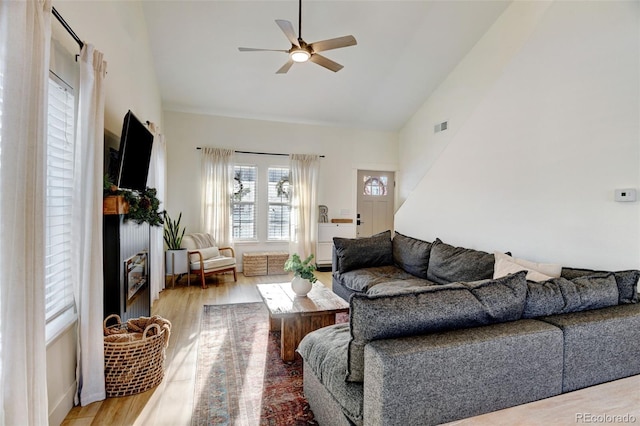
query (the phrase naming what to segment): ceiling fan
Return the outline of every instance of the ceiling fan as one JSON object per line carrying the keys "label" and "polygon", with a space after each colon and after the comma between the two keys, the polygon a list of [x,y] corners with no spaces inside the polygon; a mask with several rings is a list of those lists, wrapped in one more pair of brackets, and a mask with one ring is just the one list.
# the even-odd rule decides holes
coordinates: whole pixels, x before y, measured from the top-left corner
{"label": "ceiling fan", "polygon": [[355,45],[357,44],[356,39],[351,35],[320,41],[308,44],[302,38],[301,31],[302,23],[301,25],[302,15],[301,6],[302,0],[299,0],[299,20],[298,37],[296,37],[295,31],[291,22],[279,19],[275,21],[280,28],[291,43],[291,48],[287,50],[250,48],[239,47],[239,51],[272,51],[289,53],[289,60],[275,73],[283,74],[287,72],[295,62],[303,62],[310,61],[335,72],[339,71],[343,66],[317,53],[320,52]]}

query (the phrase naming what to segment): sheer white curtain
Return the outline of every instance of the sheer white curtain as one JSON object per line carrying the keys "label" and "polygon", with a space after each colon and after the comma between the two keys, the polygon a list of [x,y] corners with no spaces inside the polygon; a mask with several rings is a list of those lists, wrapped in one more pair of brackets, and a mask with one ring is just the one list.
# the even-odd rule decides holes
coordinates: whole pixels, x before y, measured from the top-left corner
{"label": "sheer white curtain", "polygon": [[75,163],[75,180],[81,184],[74,187],[72,210],[72,251],[77,262],[73,265],[72,274],[74,285],[74,294],[78,311],[77,365],[76,369],[77,387],[76,402],[84,406],[92,402],[105,399],[104,374],[104,362],[102,330],[103,284],[103,266],[102,262],[103,244],[102,188],[105,87],[106,63],[103,59],[103,54],[86,42],[80,53],[80,74]]}
{"label": "sheer white curtain", "polygon": [[229,149],[210,147],[203,147],[201,165],[201,186],[202,190],[201,199],[201,224],[202,232],[210,233],[220,247],[231,246],[233,242],[232,233],[231,198],[233,191],[233,183],[234,151]]}
{"label": "sheer white curtain", "polygon": [[[150,130],[154,135],[154,140],[152,150],[148,182],[148,186],[157,190],[156,196],[160,201],[162,210],[166,209],[165,199],[166,177],[166,147],[164,137],[154,123],[149,123]],[[150,252],[151,260],[150,281],[151,303],[159,298],[159,293],[165,288],[164,249],[163,234],[164,230],[162,226],[155,227],[150,227]]]}
{"label": "sheer white curtain", "polygon": [[290,253],[298,253],[303,260],[315,251],[315,244],[317,237],[317,218],[318,212],[317,197],[320,163],[319,155],[297,154],[290,154],[290,161],[291,208],[290,227],[290,242],[289,249]]}
{"label": "sheer white curtain", "polygon": [[48,71],[51,27],[51,1],[44,1],[0,1],[0,140],[0,252],[0,331],[0,425],[39,425],[48,423],[46,372],[44,272],[45,258],[45,203]]}

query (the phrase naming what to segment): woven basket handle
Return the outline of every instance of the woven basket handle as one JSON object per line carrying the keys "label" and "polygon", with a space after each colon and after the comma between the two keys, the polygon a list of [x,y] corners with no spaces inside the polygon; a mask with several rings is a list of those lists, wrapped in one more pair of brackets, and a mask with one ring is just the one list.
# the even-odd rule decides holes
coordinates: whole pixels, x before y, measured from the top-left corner
{"label": "woven basket handle", "polygon": [[112,314],[110,315],[104,319],[103,324],[103,329],[105,333],[105,335],[108,329],[107,324],[110,319],[115,318],[117,319],[117,325],[120,325],[121,323],[121,319],[119,315],[115,314]]}
{"label": "woven basket handle", "polygon": [[149,324],[145,329],[143,333],[143,340],[148,338],[147,334],[152,328],[156,328],[156,333],[159,334],[160,334],[161,330],[159,325],[155,323],[151,323],[153,324]]}

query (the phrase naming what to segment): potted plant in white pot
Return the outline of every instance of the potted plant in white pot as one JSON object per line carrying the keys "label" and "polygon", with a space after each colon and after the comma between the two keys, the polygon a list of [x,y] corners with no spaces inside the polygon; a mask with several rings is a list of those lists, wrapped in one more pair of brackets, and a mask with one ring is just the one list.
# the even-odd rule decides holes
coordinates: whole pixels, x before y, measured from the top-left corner
{"label": "potted plant in white pot", "polygon": [[165,261],[166,273],[172,275],[189,273],[189,266],[188,262],[187,249],[180,246],[186,230],[185,226],[181,228],[180,223],[182,214],[181,211],[177,220],[171,220],[169,215],[165,210],[164,215],[164,240],[167,246],[167,249],[165,255]]}
{"label": "potted plant in white pot", "polygon": [[303,261],[298,254],[294,254],[285,262],[284,269],[286,271],[294,272],[294,277],[292,281],[292,289],[297,296],[305,297],[312,288],[312,284],[318,280],[313,273],[316,269],[315,265],[311,262],[314,257],[313,253]]}

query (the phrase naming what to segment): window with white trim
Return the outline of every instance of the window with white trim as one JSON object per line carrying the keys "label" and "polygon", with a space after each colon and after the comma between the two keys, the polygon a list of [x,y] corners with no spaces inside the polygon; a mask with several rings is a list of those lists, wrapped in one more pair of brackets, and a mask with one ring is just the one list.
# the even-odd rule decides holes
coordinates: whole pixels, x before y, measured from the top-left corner
{"label": "window with white trim", "polygon": [[45,270],[45,305],[46,337],[48,342],[71,322],[75,320],[75,312],[71,271],[72,260],[71,247],[71,231],[72,199],[74,176],[75,97],[71,87],[51,72],[49,81],[46,183],[46,247]]}
{"label": "window with white trim", "polygon": [[268,211],[267,240],[286,241],[289,239],[290,188],[289,181],[289,168],[279,167],[270,167],[268,170]]}
{"label": "window with white trim", "polygon": [[254,165],[236,165],[234,168],[234,186],[232,198],[232,205],[233,237],[235,241],[250,240],[254,240],[257,238],[256,225],[256,199],[257,177],[257,167]]}

